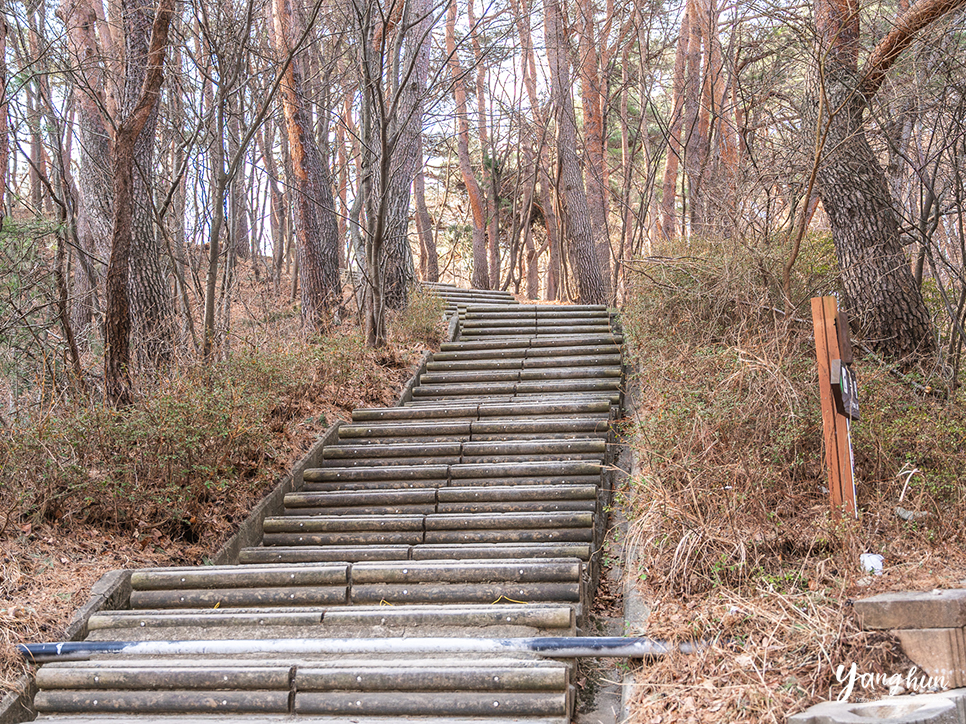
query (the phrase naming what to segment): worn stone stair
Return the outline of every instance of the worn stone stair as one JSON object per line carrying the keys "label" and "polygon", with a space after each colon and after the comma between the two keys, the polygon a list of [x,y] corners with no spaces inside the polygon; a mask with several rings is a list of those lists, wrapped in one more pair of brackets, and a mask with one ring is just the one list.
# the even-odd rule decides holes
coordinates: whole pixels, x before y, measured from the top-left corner
{"label": "worn stone stair", "polygon": [[[433,286],[459,321],[457,338],[432,356],[405,406],[357,410],[322,453],[318,467],[306,469],[279,513],[265,518],[261,545],[242,549],[238,565],[143,570],[132,573],[129,610],[96,613],[88,623],[89,641],[235,641],[241,648],[231,654],[169,657],[104,654],[86,661],[45,664],[38,672],[35,704],[43,720],[61,722],[139,721],[308,722],[470,721],[568,723],[574,706],[573,663],[524,653],[463,655],[446,640],[578,635],[590,609],[612,485],[613,423],[622,402],[621,342],[604,307],[520,306],[509,294]],[[345,641],[349,654],[246,652],[245,641]],[[443,642],[433,654],[374,653],[361,644],[372,640],[412,640],[415,636]]]}

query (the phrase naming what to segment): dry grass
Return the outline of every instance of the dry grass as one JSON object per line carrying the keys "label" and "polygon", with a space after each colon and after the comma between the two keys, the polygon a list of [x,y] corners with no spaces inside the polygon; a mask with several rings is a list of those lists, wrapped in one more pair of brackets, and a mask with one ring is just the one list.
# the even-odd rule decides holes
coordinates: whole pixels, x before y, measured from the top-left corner
{"label": "dry grass", "polygon": [[[706,640],[711,644],[699,654],[672,656],[645,666],[640,675],[634,722],[781,722],[787,714],[840,693],[835,667],[855,663],[859,671],[906,675],[909,665],[890,636],[859,631],[849,601],[882,591],[957,586],[966,575],[962,542],[966,533],[962,448],[966,417],[960,398],[924,395],[916,373],[899,376],[894,366],[866,357],[856,361],[864,419],[853,427],[861,521],[835,522],[829,512],[822,455],[822,435],[811,327],[795,313],[785,316],[781,299],[770,290],[769,260],[734,250],[727,255],[718,250],[699,257],[642,261],[637,286],[622,318],[637,365],[638,405],[625,430],[640,463],[624,494],[632,522],[626,549],[641,554],[633,571],[644,598],[654,604],[646,634],[675,641]],[[859,555],[869,550],[886,556],[885,576],[869,577],[859,568]],[[900,501],[906,508],[935,513],[912,524],[894,516]],[[800,283],[832,290],[835,280],[814,272]],[[853,693],[853,700],[884,696],[881,690]],[[907,487],[903,469],[917,468]]]}

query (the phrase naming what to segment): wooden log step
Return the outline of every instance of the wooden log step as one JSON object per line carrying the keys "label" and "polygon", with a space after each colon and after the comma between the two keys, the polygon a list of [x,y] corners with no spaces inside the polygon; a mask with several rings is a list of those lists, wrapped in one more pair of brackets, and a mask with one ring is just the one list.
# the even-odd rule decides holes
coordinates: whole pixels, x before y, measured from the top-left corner
{"label": "wooden log step", "polygon": [[596,485],[555,485],[551,486],[506,486],[441,488],[436,490],[422,489],[417,490],[395,489],[372,491],[325,491],[289,493],[284,498],[285,515],[347,514],[374,515],[367,510],[377,510],[379,514],[391,514],[397,508],[422,508],[422,515],[437,512],[453,513],[472,512],[536,512],[558,510],[594,510],[597,498]]}
{"label": "wooden log step", "polygon": [[619,348],[619,342],[615,341],[615,335],[607,334],[568,336],[544,336],[519,339],[463,340],[441,344],[441,351],[433,354],[434,361],[441,361],[456,353],[512,351],[525,349],[529,351],[539,349],[549,353],[553,350],[572,348],[599,348],[608,353]]}
{"label": "wooden log step", "polygon": [[[584,305],[576,304],[563,306],[549,305],[529,305],[519,304],[513,309],[525,310],[530,309],[543,311],[546,310],[565,309],[569,311],[580,311],[605,312],[609,309],[604,305]],[[474,313],[484,313],[506,311],[496,306],[478,305],[471,311]]]}
{"label": "wooden log step", "polygon": [[462,404],[505,403],[527,402],[538,398],[543,401],[558,401],[562,402],[577,401],[606,400],[615,405],[619,404],[621,397],[620,391],[601,391],[544,393],[538,392],[520,392],[516,394],[472,395],[446,395],[439,397],[428,396],[423,398],[416,398],[406,405],[411,407],[434,406],[444,403]]}
{"label": "wooden log step", "polygon": [[352,440],[379,437],[413,437],[470,436],[472,421],[468,419],[455,421],[443,419],[426,422],[397,421],[386,424],[357,424],[353,423],[341,425],[338,432],[340,440]]}
{"label": "wooden log step", "polygon": [[[430,488],[435,489],[455,485],[494,485],[599,484],[602,470],[599,456],[595,454],[592,459],[582,460],[514,461],[510,462],[464,463],[442,467],[440,477],[431,479],[411,479],[406,476],[407,468],[420,466],[366,467],[361,465],[356,468],[325,468],[308,470],[315,482],[310,482],[307,474],[304,492],[311,492]],[[394,470],[399,473],[398,479],[385,474]],[[328,477],[321,474],[330,472],[336,474]]]}
{"label": "wooden log step", "polygon": [[240,552],[239,563],[244,564],[320,562],[327,561],[354,562],[372,560],[405,560],[411,557],[413,546],[396,544],[375,546],[371,545],[339,546],[335,545],[318,547],[308,546],[270,546],[266,544],[262,546],[245,548]]}
{"label": "wooden log step", "polygon": [[533,561],[519,559],[515,560],[490,560],[474,561],[464,560],[377,562],[354,564],[352,568],[352,589],[363,584],[390,583],[487,583],[491,582],[514,583],[579,582],[583,565],[576,559],[562,558]]}
{"label": "wooden log step", "polygon": [[369,445],[364,447],[356,445],[337,445],[324,447],[322,453],[324,461],[337,461],[364,456],[379,458],[404,458],[421,457],[430,462],[435,458],[458,458],[461,451],[461,444],[457,442],[444,442],[442,443],[428,443],[416,445]]}
{"label": "wooden log step", "polygon": [[434,421],[441,420],[446,424],[454,418],[458,418],[457,423],[468,420],[498,417],[522,417],[540,419],[550,416],[566,415],[576,417],[605,416],[610,414],[610,405],[605,401],[588,401],[572,400],[552,402],[521,400],[510,404],[499,403],[459,404],[441,403],[435,406],[418,407],[366,408],[356,410],[353,414],[353,423],[374,423]]}
{"label": "wooden log step", "polygon": [[414,398],[457,396],[511,395],[531,393],[552,394],[579,392],[603,392],[619,390],[621,386],[621,378],[611,379],[571,379],[522,381],[518,382],[456,383],[421,385],[413,389]]}
{"label": "wooden log step", "polygon": [[545,440],[535,439],[525,440],[466,442],[462,443],[462,455],[464,459],[476,456],[484,456],[488,455],[501,456],[511,455],[515,456],[549,454],[561,456],[561,461],[574,454],[602,454],[606,452],[607,444],[605,440],[593,438],[552,440]]}
{"label": "wooden log step", "polygon": [[563,416],[570,418],[586,418],[603,419],[610,415],[611,411],[608,401],[597,399],[576,399],[572,397],[553,399],[548,397],[547,399],[526,399],[516,400],[510,403],[490,402],[480,403],[478,407],[479,420],[485,421],[500,418],[548,419]]}
{"label": "wooden log step", "polygon": [[280,588],[241,588],[217,589],[132,591],[130,603],[132,609],[168,609],[218,607],[293,606],[303,606],[344,603],[346,595],[346,584],[338,586],[288,587]]}
{"label": "wooden log step", "polygon": [[538,558],[571,557],[586,561],[590,560],[591,546],[588,542],[546,542],[542,543],[502,543],[480,544],[432,544],[412,547],[411,560],[429,559],[434,560],[444,559],[463,560],[491,558],[524,558],[533,559]]}
{"label": "wooden log step", "polygon": [[421,691],[432,692],[453,691],[566,691],[569,683],[569,671],[563,667],[526,667],[509,664],[500,666],[464,667],[437,665],[427,662],[421,665],[393,666],[384,664],[373,667],[299,667],[296,671],[294,681],[296,692],[343,691],[376,692],[381,691]]}
{"label": "wooden log step", "polygon": [[[430,458],[415,451],[408,457],[394,454],[388,455],[367,454],[357,449],[351,456],[322,458],[321,464],[325,467],[371,467],[382,466],[388,468],[399,466],[408,467],[422,465],[430,462],[435,464],[446,465],[458,464],[462,461],[459,455],[449,455]],[[353,446],[357,448],[369,446]],[[414,485],[413,487],[427,487]]]}
{"label": "wooden log step", "polygon": [[488,334],[498,330],[514,330],[521,334],[525,333],[540,334],[547,330],[562,328],[575,331],[569,331],[563,333],[574,333],[585,330],[591,333],[601,333],[611,331],[609,319],[604,316],[595,318],[573,317],[564,318],[548,317],[523,317],[498,319],[482,318],[473,319],[467,318],[461,325],[460,337],[476,334]]}
{"label": "wooden log step", "polygon": [[219,712],[242,713],[287,713],[289,705],[289,691],[219,691],[217,695],[201,696],[195,691],[135,691],[113,690],[96,691],[56,690],[40,690],[34,698],[34,706],[38,712],[96,713],[107,712],[136,712],[140,714],[169,714]]}
{"label": "wooden log step", "polygon": [[590,344],[581,340],[567,346],[533,347],[520,344],[505,348],[494,348],[470,349],[435,353],[427,364],[430,371],[437,369],[441,363],[495,362],[511,367],[516,366],[515,362],[523,365],[523,360],[538,357],[558,357],[575,358],[575,364],[589,364],[588,358],[592,359],[604,356],[611,356],[619,354],[619,349],[612,344]]}
{"label": "wooden log step", "polygon": [[[585,542],[593,540],[593,513],[588,511],[563,511],[557,512],[482,513],[380,516],[283,516],[266,518],[262,545],[301,546],[411,544],[525,542]],[[217,594],[223,594],[226,601],[223,605],[241,606],[244,597],[220,590],[207,597],[203,592],[191,593],[195,597],[215,604],[219,599]],[[260,589],[284,599],[277,605],[285,605],[284,591],[293,591],[289,605],[298,605],[306,589]],[[137,607],[151,607],[151,600],[169,600],[159,596],[149,598],[153,592],[141,592]],[[155,607],[172,607],[169,602]],[[191,606],[189,599],[180,602]],[[333,590],[327,601],[332,603]]]}
{"label": "wooden log step", "polygon": [[[368,504],[337,506],[330,505],[308,506],[303,506],[295,508],[285,508],[281,514],[286,516],[327,515],[427,515],[438,511],[434,502],[430,504],[388,504],[384,505]],[[323,500],[319,502],[328,503]]]}
{"label": "wooden log step", "polygon": [[37,671],[36,682],[39,689],[120,690],[154,689],[161,690],[289,690],[293,667],[289,665],[263,666],[233,666],[228,661],[219,666],[205,666],[161,667],[146,661],[139,664],[123,666],[105,667],[99,662],[74,662],[67,666],[43,666]]}
{"label": "wooden log step", "polygon": [[296,513],[303,509],[317,509],[336,508],[340,513],[343,509],[366,508],[392,508],[416,506],[429,507],[425,512],[431,512],[435,510],[437,496],[435,489],[389,489],[374,491],[331,491],[299,492],[286,494],[284,500],[285,514]]}
{"label": "wooden log step", "polygon": [[525,357],[521,356],[498,358],[465,359],[461,358],[448,361],[431,361],[427,363],[426,368],[428,372],[467,370],[513,370],[522,369]]}
{"label": "wooden log step", "polygon": [[346,584],[349,569],[344,565],[283,565],[279,566],[223,566],[157,569],[143,569],[132,572],[131,584],[133,591],[200,589],[215,589],[249,587],[321,586]]}
{"label": "wooden log step", "polygon": [[514,382],[535,380],[584,379],[616,378],[621,376],[622,368],[618,365],[607,367],[593,367],[582,365],[579,366],[528,368],[522,368],[515,370],[460,370],[441,372],[427,372],[420,377],[420,386],[441,384],[493,382]]}
{"label": "wooden log step", "polygon": [[[603,471],[600,462],[586,461],[549,461],[547,462],[527,462],[503,463],[498,465],[482,464],[462,464],[450,466],[449,473],[455,485],[469,485],[473,483],[459,481],[486,479],[490,481],[521,479],[548,484],[566,480],[570,482],[577,478],[598,478]],[[587,482],[581,479],[576,482]]]}
{"label": "wooden log step", "polygon": [[488,717],[499,711],[499,716],[564,716],[568,710],[569,703],[567,694],[530,694],[503,692],[499,693],[466,692],[372,693],[367,694],[359,693],[339,692],[335,693],[301,693],[295,697],[295,711],[297,715],[318,714],[350,715],[354,717],[385,716],[389,715],[413,717],[434,716],[459,716]]}
{"label": "wooden log step", "polygon": [[[134,628],[169,628],[198,627],[205,628],[240,627],[251,628],[269,626],[309,627],[321,625],[323,613],[316,607],[303,609],[293,608],[289,610],[281,608],[235,609],[180,609],[175,612],[163,609],[152,609],[107,611],[93,614],[88,621],[88,630],[93,631]],[[46,664],[41,670],[47,669]]]}
{"label": "wooden log step", "polygon": [[447,301],[456,299],[461,300],[467,300],[475,304],[487,304],[493,306],[495,301],[498,307],[504,303],[509,303],[518,307],[518,302],[510,293],[497,290],[466,290],[458,288],[434,288],[433,293]]}
{"label": "wooden log step", "polygon": [[476,584],[424,583],[415,582],[396,584],[383,583],[352,586],[350,603],[355,604],[388,604],[392,605],[422,603],[428,604],[513,602],[520,603],[543,602],[581,602],[582,585],[578,582],[546,583],[480,583]]}
{"label": "wooden log step", "polygon": [[469,329],[465,329],[460,332],[460,339],[467,341],[490,337],[526,337],[540,335],[548,335],[582,337],[584,335],[603,335],[608,333],[612,330],[608,324],[589,325],[584,326],[569,324],[567,325],[554,325],[522,327],[493,326]]}
{"label": "wooden log step", "polygon": [[435,291],[435,293],[445,301],[451,303],[455,303],[459,306],[470,306],[483,305],[500,307],[504,307],[508,305],[518,306],[518,302],[510,295],[496,292],[478,293],[468,293],[458,290],[454,291],[448,290],[443,291]]}
{"label": "wooden log step", "polygon": [[463,560],[490,558],[545,558],[572,557],[589,561],[592,546],[583,542],[546,542],[536,543],[452,544],[435,544],[376,546],[369,545],[349,546],[264,546],[243,549],[240,562],[245,563],[280,562],[288,563],[338,560],[349,562],[373,560],[433,560],[440,559]]}
{"label": "wooden log step", "polygon": [[517,300],[508,292],[500,290],[488,290],[466,289],[450,286],[439,286],[431,288],[431,291],[445,300],[456,298],[466,298],[478,302],[484,302],[488,300],[506,301],[511,302],[515,305],[518,305]]}
{"label": "wooden log step", "polygon": [[572,629],[575,619],[575,611],[573,605],[547,604],[531,604],[524,606],[518,604],[425,606],[358,606],[325,610],[323,624],[331,627],[352,626],[385,626],[389,627],[408,626],[429,627],[462,626],[475,627],[516,625],[549,630]]}
{"label": "wooden log step", "polygon": [[[500,436],[516,436],[527,435],[531,439],[560,443],[559,439],[549,434],[567,435],[571,438],[606,437],[610,429],[610,421],[605,419],[570,419],[551,420],[492,420],[467,422],[465,430],[452,434],[462,445],[462,452],[476,453],[477,447],[500,442]],[[339,430],[349,430],[349,440],[354,447],[367,446],[379,451],[388,445],[420,445],[425,441],[420,437],[433,435],[434,424],[396,425],[368,425],[356,427],[345,425]],[[419,502],[415,492],[411,502]],[[474,439],[483,435],[483,439]],[[517,440],[520,444],[526,440]]]}
{"label": "wooden log step", "polygon": [[460,324],[461,336],[470,331],[484,331],[497,328],[509,328],[536,329],[538,335],[541,329],[548,327],[604,327],[610,332],[610,320],[607,315],[585,316],[571,316],[563,317],[543,315],[524,315],[506,316],[499,318],[493,318],[487,315],[467,315]]}
{"label": "wooden log step", "polygon": [[420,535],[424,532],[458,530],[462,528],[477,530],[546,529],[554,528],[589,527],[593,525],[592,514],[581,511],[566,511],[558,513],[458,514],[351,516],[345,515],[323,516],[278,516],[266,518],[264,522],[266,541],[270,534],[368,534],[411,533]]}
{"label": "wooden log step", "polygon": [[437,493],[440,509],[445,505],[488,503],[508,504],[517,503],[541,503],[549,501],[560,502],[566,501],[575,502],[586,501],[596,503],[598,493],[596,485],[566,485],[561,484],[549,486],[521,486],[453,487],[441,489]]}
{"label": "wooden log step", "polygon": [[379,459],[390,461],[398,458],[402,460],[416,459],[422,461],[433,460],[452,461],[444,464],[457,464],[469,457],[490,456],[555,454],[569,456],[580,453],[602,453],[606,451],[605,440],[589,439],[531,439],[527,440],[436,443],[399,443],[360,445],[356,444],[327,446],[323,449],[323,464],[330,463],[336,466],[351,464],[353,460],[361,459],[363,463]]}
{"label": "wooden log step", "polygon": [[351,532],[373,533],[390,532],[422,532],[426,515],[341,516],[281,516],[267,517],[264,522],[264,530],[266,535],[273,533],[328,533]]}
{"label": "wooden log step", "polygon": [[310,530],[299,532],[284,531],[263,533],[263,546],[330,546],[349,547],[354,546],[414,545],[424,542],[423,531],[393,530],[362,531],[354,530],[319,531]]}
{"label": "wooden log step", "polygon": [[618,367],[622,368],[623,363],[620,354],[612,354],[588,355],[584,357],[578,356],[544,356],[532,355],[523,360],[523,369],[564,367],[569,367],[581,365],[590,365],[609,368]]}
{"label": "wooden log step", "polygon": [[427,363],[427,371],[420,379],[432,374],[453,374],[461,372],[512,372],[527,370],[560,368],[567,369],[577,369],[591,367],[609,370],[613,368],[623,369],[622,360],[618,354],[564,357],[552,356],[521,356],[513,358],[483,359],[468,359],[455,361],[431,362]]}
{"label": "wooden log step", "polygon": [[484,314],[474,309],[466,310],[466,317],[493,319],[501,319],[507,317],[527,316],[544,317],[610,317],[610,312],[606,310],[592,309],[574,309],[570,307],[546,307],[521,304],[510,309],[495,309]]}
{"label": "wooden log step", "polygon": [[443,464],[431,465],[399,465],[391,468],[381,467],[373,467],[356,470],[335,467],[331,468],[310,468],[304,471],[303,477],[305,482],[350,482],[356,480],[366,480],[403,481],[410,482],[447,480],[449,473],[448,465]]}
{"label": "wooden log step", "polygon": [[593,524],[593,514],[582,511],[568,511],[559,513],[540,513],[536,514],[524,513],[492,514],[438,514],[425,517],[427,542],[444,542],[429,540],[430,535],[436,532],[444,534],[452,531],[469,530],[479,531],[488,530],[502,531],[521,530],[529,532],[558,529],[562,530],[591,528]]}
{"label": "wooden log step", "polygon": [[[573,605],[553,604],[533,604],[522,607],[518,604],[486,605],[368,607],[364,606],[299,609],[183,609],[173,612],[162,610],[119,611],[99,613],[91,617],[88,626],[91,631],[154,628],[181,628],[192,627],[205,629],[233,627],[252,628],[270,626],[310,627],[329,628],[336,632],[342,627],[383,626],[392,628],[407,627],[450,627],[523,626],[543,630],[570,630],[573,626],[575,614]],[[38,670],[49,674],[63,664],[52,664]],[[105,661],[89,664],[96,671],[105,669]],[[106,688],[129,688],[106,682]],[[41,687],[50,688],[54,686],[42,682]],[[73,667],[83,665],[72,662]],[[273,688],[265,686],[248,688]]]}

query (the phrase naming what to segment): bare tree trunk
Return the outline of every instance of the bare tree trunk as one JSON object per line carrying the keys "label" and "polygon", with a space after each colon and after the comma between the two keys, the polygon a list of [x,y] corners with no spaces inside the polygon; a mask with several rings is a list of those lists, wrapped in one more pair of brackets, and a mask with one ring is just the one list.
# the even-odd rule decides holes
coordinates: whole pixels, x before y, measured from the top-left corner
{"label": "bare tree trunk", "polygon": [[547,50],[550,63],[552,92],[557,112],[557,146],[559,174],[558,186],[563,222],[567,230],[570,264],[577,281],[579,302],[583,304],[605,304],[609,301],[598,258],[592,225],[590,221],[581,165],[577,152],[577,128],[571,90],[568,47],[559,0],[544,0]]}
{"label": "bare tree trunk", "polygon": [[[580,62],[578,72],[580,80],[583,115],[585,158],[584,169],[588,208],[596,242],[596,251],[607,298],[611,299],[610,278],[612,252],[608,233],[606,173],[606,159],[604,139],[604,109],[606,90],[600,69],[599,43],[596,34],[594,4],[592,0],[580,0],[577,9],[578,17],[578,43]],[[606,32],[600,36],[600,42],[606,42]]]}
{"label": "bare tree trunk", "polygon": [[408,289],[416,280],[412,251],[408,236],[408,226],[411,190],[418,166],[421,162],[420,141],[422,133],[423,99],[429,60],[428,21],[415,22],[429,10],[426,3],[416,0],[411,7],[403,9],[399,24],[392,32],[402,33],[405,37],[395,39],[392,53],[400,53],[398,61],[394,59],[388,64],[395,69],[389,85],[393,95],[399,98],[396,114],[399,120],[390,126],[398,129],[398,136],[392,154],[388,184],[388,200],[384,265],[385,281],[384,298],[387,309],[401,309],[408,303]]}
{"label": "bare tree trunk", "polygon": [[422,133],[419,142],[419,169],[414,180],[414,198],[416,209],[416,221],[420,244],[420,268],[422,280],[429,282],[439,282],[438,256],[432,224],[425,197],[425,171],[423,166]]}
{"label": "bare tree trunk", "polygon": [[[536,66],[529,20],[532,15],[531,11],[530,0],[511,0],[521,44],[521,73],[534,118],[533,124],[536,148],[535,161],[538,167],[538,199],[548,237],[547,242],[550,251],[547,272],[546,299],[551,300],[562,298],[562,286],[560,282],[560,238],[554,206],[551,196],[551,182],[546,159],[546,140],[548,127],[543,109],[538,98],[536,84]],[[537,252],[536,259],[541,255]]]}
{"label": "bare tree trunk", "polygon": [[897,19],[892,32],[873,50],[863,74],[858,72],[859,16],[850,0],[814,0],[818,47],[816,57],[824,59],[823,68],[814,67],[809,85],[810,95],[806,108],[806,127],[822,141],[823,154],[817,176],[819,192],[832,230],[850,313],[859,319],[877,350],[897,356],[925,352],[934,348],[931,320],[902,248],[898,221],[883,170],[864,133],[863,117],[867,102],[875,93],[898,54],[911,43],[913,34],[934,20],[962,5],[964,0],[921,0]]}
{"label": "bare tree trunk", "polygon": [[[338,266],[338,229],[335,221],[333,195],[328,172],[316,145],[302,88],[301,58],[296,56],[291,59],[282,82],[281,97],[287,125],[291,169],[288,174],[294,206],[295,229],[298,240],[297,257],[299,286],[301,290],[302,316],[304,323],[314,329],[321,329],[327,324],[326,309],[340,300],[340,284]],[[280,61],[284,61],[292,49],[295,38],[290,0],[274,0],[274,14],[276,50]]]}
{"label": "bare tree trunk", "polygon": [[472,234],[473,264],[471,283],[474,288],[489,289],[489,277],[486,240],[484,230],[486,225],[483,199],[481,190],[472,167],[469,152],[469,126],[464,74],[456,53],[455,28],[457,13],[456,0],[450,0],[446,26],[446,46],[456,107],[457,153],[472,214],[473,224]]}
{"label": "bare tree trunk", "polygon": [[[230,223],[229,230],[230,238],[229,259],[246,259],[250,257],[251,245],[249,227],[247,193],[248,180],[245,171],[245,165],[242,161],[229,184],[229,215]],[[228,157],[233,158],[239,151],[241,132],[241,116],[244,111],[242,103],[238,100],[229,104],[231,114],[228,126]]]}
{"label": "bare tree trunk", "polygon": [[335,172],[337,176],[337,197],[339,202],[337,223],[339,242],[338,248],[339,252],[339,267],[341,271],[347,268],[346,250],[347,230],[347,221],[349,213],[347,200],[348,188],[348,161],[346,152],[345,123],[339,122],[336,126],[336,141],[337,151],[336,160],[337,168]]}
{"label": "bare tree trunk", "polygon": [[498,201],[499,185],[498,179],[499,173],[495,151],[490,141],[487,119],[487,68],[480,40],[480,31],[474,9],[474,0],[467,0],[467,19],[469,26],[469,37],[475,60],[475,92],[477,103],[477,127],[482,159],[482,173],[486,210],[485,229],[488,254],[489,288],[498,289],[500,285],[500,235]]}
{"label": "bare tree trunk", "polygon": [[[132,330],[138,352],[138,361],[152,365],[161,364],[170,359],[172,351],[171,309],[166,274],[162,266],[163,250],[154,224],[154,149],[159,103],[153,102],[133,146],[134,169],[131,184],[134,208],[131,220],[133,232],[131,242],[129,287]],[[122,108],[127,117],[141,101],[142,86],[148,73],[147,60],[154,16],[152,8],[126,0],[121,3],[125,28],[125,50],[126,66]],[[115,205],[119,203],[115,190]]]}
{"label": "bare tree trunk", "polygon": [[80,165],[78,177],[79,202],[77,211],[78,257],[79,264],[74,275],[74,299],[72,307],[72,325],[79,338],[79,346],[85,347],[89,340],[88,330],[98,303],[98,284],[102,277],[95,259],[104,261],[109,257],[113,206],[113,200],[110,195],[112,184],[110,131],[106,125],[100,108],[104,103],[105,80],[98,62],[100,53],[96,39],[96,13],[90,1],[63,2],[58,12],[67,29],[76,83],[80,88],[75,97],[77,102],[80,146]]}
{"label": "bare tree trunk", "polygon": [[114,207],[110,264],[107,275],[107,305],[105,321],[105,388],[108,399],[117,405],[126,405],[134,400],[130,370],[130,350],[131,312],[128,295],[129,266],[134,246],[134,227],[132,218],[135,208],[135,157],[137,143],[151,116],[156,114],[158,98],[163,78],[163,67],[170,23],[174,13],[174,0],[160,0],[152,25],[148,52],[140,58],[127,55],[129,71],[126,75],[132,78],[136,71],[130,66],[139,60],[144,63],[145,71],[142,75],[141,91],[129,113],[117,127],[113,152],[113,171]]}
{"label": "bare tree trunk", "polygon": [[284,266],[288,220],[288,209],[283,195],[279,186],[278,170],[273,151],[274,123],[270,118],[264,125],[260,137],[262,154],[267,170],[270,199],[271,219],[271,232],[272,236],[276,287],[280,283],[282,270]]}

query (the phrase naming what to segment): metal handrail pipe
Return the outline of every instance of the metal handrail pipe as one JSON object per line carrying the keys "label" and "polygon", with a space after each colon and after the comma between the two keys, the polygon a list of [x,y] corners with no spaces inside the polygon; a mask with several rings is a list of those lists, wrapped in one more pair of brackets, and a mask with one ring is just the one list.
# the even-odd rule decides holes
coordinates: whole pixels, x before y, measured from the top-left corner
{"label": "metal handrail pipe", "polygon": [[347,638],[303,639],[224,640],[122,641],[90,641],[20,644],[17,649],[26,660],[39,663],[61,660],[85,660],[95,655],[112,654],[128,656],[198,656],[203,655],[226,656],[250,654],[333,655],[370,653],[381,654],[427,654],[448,653],[471,654],[530,653],[549,658],[582,658],[586,657],[649,658],[661,656],[675,650],[685,653],[693,653],[701,648],[700,644],[691,643],[673,644],[648,638],[620,637],[551,637],[505,638],[414,637],[410,638]]}

